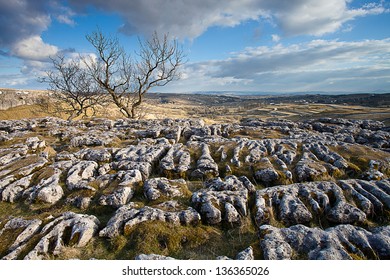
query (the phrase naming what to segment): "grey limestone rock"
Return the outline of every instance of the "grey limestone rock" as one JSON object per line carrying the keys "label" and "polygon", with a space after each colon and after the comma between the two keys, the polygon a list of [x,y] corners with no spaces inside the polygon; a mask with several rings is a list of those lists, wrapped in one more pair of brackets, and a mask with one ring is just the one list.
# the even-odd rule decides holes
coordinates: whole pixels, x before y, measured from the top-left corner
{"label": "grey limestone rock", "polygon": [[22,218],[13,218],[6,223],[0,232],[0,238],[4,231],[14,231],[20,229],[24,230],[19,234],[18,234],[16,238],[12,244],[8,249],[8,253],[1,259],[6,260],[16,259],[24,248],[26,247],[27,243],[39,230],[42,221],[38,219],[30,220],[26,220]]}
{"label": "grey limestone rock", "polygon": [[236,223],[240,221],[240,215],[237,211],[233,205],[228,202],[225,202],[225,216],[224,220],[228,222],[229,223]]}
{"label": "grey limestone rock", "polygon": [[[250,246],[244,250],[240,252],[236,255],[235,260],[254,260],[253,252],[253,248]],[[234,260],[226,256],[219,256],[215,259],[220,260]]]}
{"label": "grey limestone rock", "polygon": [[188,150],[181,144],[174,144],[168,151],[164,158],[163,157],[159,164],[160,168],[164,174],[168,177],[172,177],[175,175],[181,177],[185,176],[185,173],[189,170],[191,162],[190,154]]}
{"label": "grey limestone rock", "polygon": [[372,258],[378,256],[381,258],[388,258],[389,254],[390,238],[387,228],[378,228],[370,232],[361,228],[350,225],[341,225],[324,230],[317,228],[309,228],[302,225],[296,225],[289,228],[276,228],[269,225],[264,225],[259,228],[263,237],[260,243],[264,254],[264,259],[291,259],[295,258],[316,259],[327,259],[340,260],[345,259],[349,260],[353,259],[353,254],[363,258]]}
{"label": "grey limestone rock", "polygon": [[140,223],[148,221],[160,221],[170,223],[177,225],[181,224],[186,225],[197,225],[200,221],[200,216],[197,211],[190,207],[186,210],[174,211],[166,211],[156,208],[146,206],[140,209],[139,209],[137,213],[127,221],[124,225],[124,232],[128,231],[135,226]]}
{"label": "grey limestone rock", "polygon": [[104,146],[108,145],[116,138],[114,134],[110,132],[103,132],[99,130],[91,130],[81,135],[75,136],[70,139],[70,145],[74,147],[93,146]]}
{"label": "grey limestone rock", "polygon": [[87,209],[90,205],[92,200],[92,197],[88,196],[85,196],[80,195],[73,197],[69,197],[66,199],[66,203],[74,206],[78,208],[83,210]]}
{"label": "grey limestone rock", "polygon": [[200,214],[191,207],[185,210],[173,211],[165,211],[158,208],[154,208],[146,206],[141,208],[136,208],[135,204],[131,203],[128,205],[124,205],[118,209],[113,217],[108,221],[107,226],[100,231],[99,236],[104,237],[112,238],[122,233],[125,233],[131,230],[134,226],[147,221],[160,221],[170,223],[177,225],[183,224],[184,225],[197,225],[200,221]]}
{"label": "grey limestone rock", "polygon": [[[240,222],[242,217],[248,214],[247,208],[248,194],[249,193],[243,182],[234,176],[227,176],[223,182],[219,177],[205,183],[206,188],[193,193],[191,200],[196,210],[197,208],[207,223],[212,224],[220,223],[223,219],[228,222]],[[222,213],[225,213],[223,217]]]}
{"label": "grey limestone rock", "polygon": [[303,156],[302,157],[296,165],[294,170],[298,181],[301,182],[310,181],[314,181],[323,176],[327,174],[327,170],[323,165],[319,163],[317,158],[312,153],[308,152],[304,152]]}
{"label": "grey limestone rock", "polygon": [[112,206],[116,208],[118,208],[126,204],[130,201],[134,194],[134,189],[131,187],[120,187],[110,194],[106,195],[102,195],[99,199],[98,203],[101,205],[107,205]]}
{"label": "grey limestone rock", "polygon": [[378,186],[386,185],[387,180],[379,181],[372,181],[354,180],[352,179],[333,182],[320,181],[316,182],[300,183],[283,186],[277,186],[257,191],[255,200],[256,202],[256,213],[255,220],[259,225],[270,222],[271,219],[276,219],[289,226],[297,224],[309,224],[316,217],[325,217],[329,222],[341,224],[361,224],[365,222],[368,216],[377,215],[386,207],[388,210],[387,198],[390,196]]}
{"label": "grey limestone rock", "polygon": [[106,149],[91,149],[87,148],[89,149],[83,149],[79,151],[75,154],[75,156],[83,160],[89,161],[102,162],[110,162],[112,159],[112,149],[104,148]]}
{"label": "grey limestone rock", "polygon": [[2,169],[1,167],[4,167],[13,162],[16,161],[21,158],[21,157],[26,155],[28,151],[27,147],[25,148],[10,148],[0,149],[0,155],[1,153],[0,160],[0,170]]}
{"label": "grey limestone rock", "polygon": [[254,260],[253,249],[250,245],[249,247],[237,254],[236,259],[237,260]]}
{"label": "grey limestone rock", "polygon": [[12,203],[19,199],[22,195],[24,190],[28,188],[31,182],[32,177],[33,175],[32,174],[27,176],[13,182],[2,188],[2,190],[0,186],[0,196],[2,201],[7,201]]}
{"label": "grey limestone rock", "polygon": [[[117,211],[102,229],[98,227],[98,221],[91,216],[67,212],[56,218],[49,218],[44,221],[10,217],[8,212],[0,218],[0,243],[12,231],[16,231],[14,244],[1,257],[8,259],[21,258],[28,248],[36,246],[25,258],[41,259],[60,252],[63,246],[83,246],[98,230],[101,237],[111,238],[121,234],[127,234],[144,222],[162,222],[174,225],[195,225],[202,222],[225,230],[232,226],[239,227],[254,220],[261,231],[260,244],[267,259],[307,258],[312,259],[389,258],[389,226],[372,228],[373,225],[387,225],[390,206],[390,192],[389,173],[390,129],[380,122],[326,118],[301,122],[278,120],[245,119],[238,123],[206,125],[202,120],[183,120],[167,119],[161,120],[97,119],[68,121],[52,118],[29,120],[0,121],[0,199],[5,206],[9,203],[35,203],[31,207],[39,214],[68,205],[78,207],[80,212],[95,211],[95,204],[112,206]],[[248,248],[237,255],[235,259],[253,259],[253,250]],[[37,235],[42,239],[38,242],[30,238]],[[158,258],[150,254],[138,258]],[[282,225],[288,228],[276,228],[269,225]],[[140,196],[143,189],[146,200]],[[354,179],[338,180],[349,176]],[[218,178],[220,172],[227,177]],[[96,206],[101,210],[110,208]],[[192,193],[190,201],[185,200]],[[277,112],[272,112],[274,118]]]}
{"label": "grey limestone rock", "polygon": [[127,220],[136,215],[137,211],[138,213],[137,205],[131,202],[127,205],[125,205],[121,207],[117,210],[116,211],[113,217],[111,217],[106,226],[99,232],[99,236],[102,237],[112,238],[121,234],[123,234],[123,227]]}
{"label": "grey limestone rock", "polygon": [[27,156],[20,157],[16,160],[11,161],[11,162],[4,166],[0,167],[0,178],[4,177],[11,174],[15,176],[22,177],[27,176],[44,167],[48,162],[47,158],[37,156],[35,155],[25,155]]}
{"label": "grey limestone rock", "polygon": [[337,202],[335,206],[330,209],[326,215],[327,219],[330,221],[338,223],[348,224],[352,224],[358,222],[363,223],[366,219],[366,214],[361,210],[344,201],[341,200]]}
{"label": "grey limestone rock", "polygon": [[35,185],[23,191],[23,195],[28,201],[33,202],[41,202],[45,203],[54,204],[60,200],[64,196],[64,192],[60,184],[60,178],[62,171],[58,169],[54,169],[52,175],[46,178],[42,178],[37,185]]}
{"label": "grey limestone rock", "polygon": [[119,170],[130,170],[135,169],[140,171],[142,175],[144,180],[148,178],[152,172],[152,167],[161,159],[170,146],[164,144],[162,145],[142,145],[132,146],[123,149],[119,149],[114,155],[114,160],[115,160],[112,164],[113,168]]}
{"label": "grey limestone rock", "polygon": [[256,179],[267,184],[275,181],[279,178],[279,174],[278,173],[274,168],[270,167],[263,169],[257,171],[255,174]]}
{"label": "grey limestone rock", "polygon": [[220,223],[222,219],[222,215],[220,210],[211,202],[213,201],[204,201],[206,202],[202,203],[199,210],[207,222],[207,223],[211,224],[211,225]]}
{"label": "grey limestone rock", "polygon": [[[71,212],[65,212],[60,216],[44,226],[40,233],[43,236],[34,249],[27,254],[24,259],[28,260],[43,259],[48,254],[59,255],[63,246],[68,245],[78,247],[84,247],[97,232],[100,222],[95,216],[90,215],[78,214]],[[67,236],[64,233],[69,230],[71,235]]]}
{"label": "grey limestone rock", "polygon": [[156,162],[161,159],[161,158],[165,153],[169,146],[165,145],[138,145],[134,146],[130,146],[127,148],[120,149],[115,152],[114,157],[116,161],[124,161],[122,160],[137,162],[147,162],[151,164]]}
{"label": "grey limestone rock", "polygon": [[92,180],[93,180],[98,168],[98,164],[96,162],[92,161],[80,161],[72,167],[68,172],[66,182],[66,184],[69,190],[86,189],[88,189],[93,191],[96,190],[87,184]]}
{"label": "grey limestone rock", "polygon": [[123,187],[135,187],[141,184],[142,182],[142,175],[140,171],[135,169],[132,170],[120,171],[117,173],[117,179],[120,180],[118,186]]}
{"label": "grey limestone rock", "polygon": [[140,254],[135,257],[135,260],[175,260],[174,258],[166,256],[154,254]]}
{"label": "grey limestone rock", "polygon": [[26,139],[26,144],[30,150],[35,151],[38,149],[42,149],[46,147],[46,144],[44,140],[41,140],[37,137],[30,137]]}
{"label": "grey limestone rock", "polygon": [[142,179],[145,180],[151,175],[152,171],[152,164],[148,162],[136,162],[132,161],[122,160],[123,161],[116,162],[112,162],[111,164],[113,168],[113,169],[123,171],[136,170],[140,172],[142,176]]}
{"label": "grey limestone rock", "polygon": [[202,145],[201,143],[202,154],[198,160],[197,159],[196,168],[192,173],[192,176],[195,177],[202,178],[206,178],[215,177],[219,175],[218,166],[212,157],[208,146],[207,144],[203,143]]}
{"label": "grey limestone rock", "polygon": [[185,191],[188,191],[186,181],[182,179],[172,180],[162,177],[158,178],[155,178],[145,181],[144,186],[144,193],[146,197],[150,200],[156,200],[162,196],[170,198],[173,197],[179,197],[183,196]]}

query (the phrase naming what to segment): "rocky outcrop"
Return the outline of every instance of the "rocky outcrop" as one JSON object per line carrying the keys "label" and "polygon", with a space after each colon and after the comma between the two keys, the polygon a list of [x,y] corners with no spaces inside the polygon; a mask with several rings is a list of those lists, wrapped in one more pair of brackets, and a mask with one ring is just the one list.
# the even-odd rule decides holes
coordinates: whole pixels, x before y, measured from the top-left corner
{"label": "rocky outcrop", "polygon": [[[235,260],[254,260],[253,249],[250,245],[249,247],[244,250],[240,252],[236,255]],[[232,260],[232,259],[226,256],[221,256],[217,257],[217,260]]]}
{"label": "rocky outcrop", "polygon": [[380,181],[343,180],[336,182],[313,182],[279,186],[256,191],[256,221],[259,225],[272,222],[270,220],[277,220],[288,226],[299,224],[309,224],[322,219],[326,219],[329,223],[344,224],[363,224],[369,215],[374,219],[380,217],[384,208],[390,209],[389,204],[390,194],[388,186],[389,184],[388,180]]}
{"label": "rocky outcrop", "polygon": [[99,130],[90,130],[88,134],[84,134],[77,136],[72,137],[70,140],[70,145],[73,147],[94,146],[106,146],[110,144],[116,139],[116,135],[114,133],[108,132],[103,132]]}
{"label": "rocky outcrop", "polygon": [[181,197],[188,191],[186,181],[182,179],[173,180],[169,180],[163,177],[161,178],[155,178],[147,180],[144,184],[144,193],[146,197],[150,200],[156,200],[162,197],[172,198],[173,197]]}
{"label": "rocky outcrop", "polygon": [[199,159],[198,159],[196,164],[196,168],[192,173],[191,175],[196,178],[206,178],[215,177],[219,175],[218,169],[218,165],[215,162],[210,153],[210,152],[209,148],[207,144],[202,144],[201,146],[201,150],[202,154]]}
{"label": "rocky outcrop", "polygon": [[64,245],[68,245],[78,247],[84,247],[97,232],[100,223],[98,219],[94,216],[80,214],[76,214],[72,212],[65,212],[60,216],[44,226],[39,234],[43,236],[34,249],[27,254],[24,259],[26,260],[43,259],[48,254],[59,255]]}
{"label": "rocky outcrop", "polygon": [[108,195],[103,195],[99,198],[99,202],[97,202],[101,205],[109,205],[114,207],[117,208],[128,203],[130,201],[134,194],[134,189],[130,187],[121,187],[119,188],[118,188],[110,194]]}
{"label": "rocky outcrop", "polygon": [[[1,190],[0,194],[2,202],[3,201],[7,201],[12,203],[17,201],[22,195],[24,191],[25,190],[30,186],[32,175],[29,175],[4,186]],[[7,182],[5,179],[3,182]],[[10,178],[14,179],[12,177],[8,177]]]}
{"label": "rocky outcrop", "polygon": [[220,178],[210,180],[205,184],[206,188],[193,193],[191,201],[194,206],[200,213],[207,224],[218,224],[223,220],[229,223],[237,223],[241,221],[241,218],[248,214],[247,208],[248,198],[248,190],[243,182],[246,179],[239,180],[241,179],[234,176],[227,176],[223,182]]}
{"label": "rocky outcrop", "polygon": [[140,171],[142,175],[144,180],[148,178],[152,172],[153,167],[163,156],[166,152],[169,146],[165,145],[139,145],[135,146],[131,146],[128,148],[118,150],[115,154],[114,157],[115,162],[113,164],[114,169],[121,170],[130,170],[134,169]]}
{"label": "rocky outcrop", "polygon": [[340,225],[323,230],[318,228],[311,228],[301,225],[296,225],[289,228],[278,228],[268,225],[264,225],[260,227],[260,233],[263,237],[260,243],[265,259],[272,260],[277,260],[299,258],[314,260],[324,259],[329,260],[351,260],[355,258],[364,259],[388,259],[390,256],[390,242],[389,227],[376,228],[371,231],[350,225]]}
{"label": "rocky outcrop", "polygon": [[16,177],[28,176],[29,175],[45,166],[48,162],[45,158],[39,156],[33,155],[26,155],[26,156],[18,158],[17,160],[12,160],[7,164],[1,167],[0,170],[0,178],[4,178],[8,175],[12,175]]}
{"label": "rocky outcrop", "polygon": [[98,164],[96,162],[92,161],[81,161],[76,164],[69,170],[67,175],[66,184],[69,190],[86,189],[94,191],[96,190],[88,184],[93,180],[98,168]]}
{"label": "rocky outcrop", "polygon": [[0,232],[0,239],[4,232],[9,231],[16,231],[22,229],[21,233],[17,235],[16,239],[15,239],[12,244],[8,249],[8,253],[1,259],[6,260],[16,259],[24,248],[27,246],[27,242],[38,232],[42,221],[38,219],[30,220],[26,220],[22,218],[13,218],[6,223]]}
{"label": "rocky outcrop", "polygon": [[[99,198],[98,203],[101,205],[108,205],[113,207],[118,208],[130,202],[134,194],[136,189],[142,182],[142,176],[140,171],[136,170],[130,170],[126,171],[119,171],[114,177],[117,183],[116,188],[108,194],[104,194]],[[108,181],[112,183],[114,181],[109,177]],[[99,180],[102,180],[102,177],[98,177]]]}
{"label": "rocky outcrop", "polygon": [[[369,259],[388,258],[388,249],[390,198],[390,131],[381,122],[323,118],[302,122],[275,120],[244,119],[238,123],[206,125],[202,120],[156,120],[98,119],[69,121],[53,118],[28,120],[0,121],[0,244],[0,258],[13,259],[62,258],[61,250],[67,246],[83,246],[93,237],[109,251],[116,246],[130,249],[125,256],[156,259],[156,255],[138,255],[149,250],[132,251],[136,241],[133,234],[140,226],[144,228],[161,223],[172,229],[180,241],[179,252],[171,254],[162,235],[161,251],[155,253],[177,256],[188,250],[184,255],[192,257],[207,247],[212,254],[206,253],[208,259],[220,255],[228,236],[236,248],[244,248],[251,244],[256,254],[270,259],[289,258],[334,259],[365,258]],[[250,247],[235,256],[228,257],[237,259],[253,259],[253,251]],[[66,212],[75,206],[79,214]],[[122,254],[126,250],[120,250],[114,254]],[[101,238],[113,239],[102,242]],[[100,226],[96,216],[103,222]]]}
{"label": "rocky outcrop", "polygon": [[160,168],[165,176],[169,178],[176,177],[184,177],[189,169],[191,162],[190,152],[181,144],[174,144],[168,151],[164,158],[159,163]]}
{"label": "rocky outcrop", "polygon": [[141,208],[135,208],[138,206],[130,202],[130,204],[123,206],[116,211],[114,216],[108,221],[107,226],[100,231],[99,236],[104,237],[112,238],[123,233],[129,232],[137,224],[149,221],[160,221],[170,223],[176,225],[182,224],[185,225],[194,225],[198,224],[200,220],[200,216],[197,211],[196,211],[190,207],[188,209],[179,211],[165,211],[158,208],[154,208],[146,206]]}
{"label": "rocky outcrop", "polygon": [[54,204],[60,200],[64,196],[64,192],[60,184],[60,178],[62,171],[58,169],[55,169],[50,177],[43,179],[36,185],[24,191],[23,196],[27,197],[28,201],[40,202]]}
{"label": "rocky outcrop", "polygon": [[154,254],[140,254],[135,257],[135,260],[175,260],[174,258],[160,255]]}

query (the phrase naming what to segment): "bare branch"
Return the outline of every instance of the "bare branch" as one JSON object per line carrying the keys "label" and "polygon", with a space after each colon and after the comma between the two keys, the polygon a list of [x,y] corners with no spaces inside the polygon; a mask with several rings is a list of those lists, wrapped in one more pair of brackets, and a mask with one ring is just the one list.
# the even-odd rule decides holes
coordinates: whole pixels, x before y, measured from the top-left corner
{"label": "bare branch", "polygon": [[113,102],[124,116],[130,118],[135,118],[137,114],[136,111],[143,101],[143,97],[151,88],[159,86],[164,86],[175,79],[179,78],[178,69],[183,62],[184,55],[182,50],[179,46],[177,40],[169,41],[167,33],[161,39],[155,31],[150,40],[143,42],[139,39],[140,47],[140,51],[137,55],[137,59],[133,61],[120,45],[117,38],[109,37],[105,36],[99,29],[87,36],[87,39],[95,49],[98,57],[96,61],[91,58],[84,60],[90,75],[103,90],[110,95]]}
{"label": "bare branch", "polygon": [[53,70],[48,70],[45,77],[39,79],[40,82],[48,83],[51,93],[53,113],[59,115],[64,114],[68,116],[68,119],[72,119],[79,116],[88,116],[88,112],[95,112],[96,106],[104,104],[105,100],[102,96],[94,80],[84,68],[83,68],[80,60],[72,59],[67,60],[63,55],[59,55],[52,59]]}

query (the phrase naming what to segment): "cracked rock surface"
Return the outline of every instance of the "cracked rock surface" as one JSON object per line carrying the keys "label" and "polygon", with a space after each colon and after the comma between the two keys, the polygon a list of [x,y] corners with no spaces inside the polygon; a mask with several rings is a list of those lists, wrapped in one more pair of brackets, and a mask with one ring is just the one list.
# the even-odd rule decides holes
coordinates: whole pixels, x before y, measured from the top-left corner
{"label": "cracked rock surface", "polygon": [[50,117],[38,119],[0,121],[0,259],[120,258],[131,259],[345,259],[390,259],[390,131],[379,121],[322,118],[303,122],[280,120],[243,119],[239,122],[207,125],[201,120],[191,119],[135,120],[97,118],[88,120],[70,121]]}

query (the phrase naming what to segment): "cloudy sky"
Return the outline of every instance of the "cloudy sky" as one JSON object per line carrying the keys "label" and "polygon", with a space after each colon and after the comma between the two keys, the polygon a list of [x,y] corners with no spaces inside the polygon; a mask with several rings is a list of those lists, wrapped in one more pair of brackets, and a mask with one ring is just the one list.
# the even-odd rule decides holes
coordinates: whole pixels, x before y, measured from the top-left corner
{"label": "cloudy sky", "polygon": [[375,0],[184,0],[14,0],[0,0],[0,87],[6,87],[31,89],[48,87],[37,82],[37,77],[44,75],[44,71],[50,68],[50,57],[60,52],[69,55],[93,53],[93,49],[84,37],[98,27],[105,33],[115,34],[130,53],[134,51],[138,37],[148,37],[154,31],[169,34],[178,38],[183,45],[188,61],[182,69],[181,79],[157,90],[167,92],[222,91],[295,92],[307,91],[390,92],[390,1]]}

